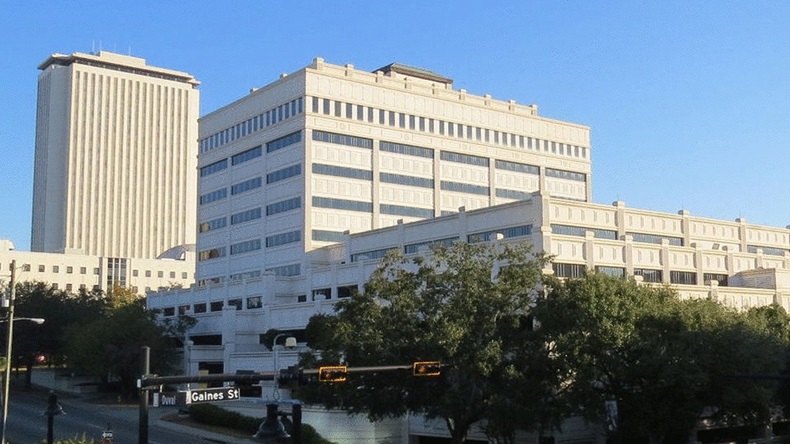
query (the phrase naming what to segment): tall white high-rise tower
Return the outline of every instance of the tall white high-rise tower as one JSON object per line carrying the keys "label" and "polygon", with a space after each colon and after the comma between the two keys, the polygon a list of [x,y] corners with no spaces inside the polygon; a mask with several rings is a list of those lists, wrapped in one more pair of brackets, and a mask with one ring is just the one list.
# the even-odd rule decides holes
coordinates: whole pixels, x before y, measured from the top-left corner
{"label": "tall white high-rise tower", "polygon": [[172,247],[195,243],[197,150],[199,102],[198,81],[188,73],[149,66],[144,59],[101,51],[96,54],[53,54],[39,66],[37,122],[31,250],[37,251],[75,253],[111,257],[154,258]]}

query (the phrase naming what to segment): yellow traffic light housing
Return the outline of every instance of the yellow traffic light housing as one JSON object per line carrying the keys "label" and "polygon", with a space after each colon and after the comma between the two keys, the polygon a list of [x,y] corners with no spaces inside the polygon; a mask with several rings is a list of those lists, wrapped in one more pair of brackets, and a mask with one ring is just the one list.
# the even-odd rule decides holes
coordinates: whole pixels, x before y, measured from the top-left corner
{"label": "yellow traffic light housing", "polygon": [[439,376],[441,373],[441,363],[438,361],[424,361],[422,362],[414,362],[412,368],[413,372],[413,376],[422,377],[430,377]]}
{"label": "yellow traffic light housing", "polygon": [[347,366],[324,366],[319,368],[318,377],[318,382],[343,382],[347,380],[347,373],[348,371]]}

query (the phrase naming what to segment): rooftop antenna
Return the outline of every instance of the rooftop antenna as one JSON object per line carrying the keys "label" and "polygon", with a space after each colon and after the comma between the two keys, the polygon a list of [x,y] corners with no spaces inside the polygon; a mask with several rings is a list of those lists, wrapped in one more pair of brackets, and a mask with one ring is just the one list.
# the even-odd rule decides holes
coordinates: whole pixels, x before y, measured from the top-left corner
{"label": "rooftop antenna", "polygon": [[96,53],[95,48],[95,40],[92,40],[91,53],[91,54],[95,54]]}

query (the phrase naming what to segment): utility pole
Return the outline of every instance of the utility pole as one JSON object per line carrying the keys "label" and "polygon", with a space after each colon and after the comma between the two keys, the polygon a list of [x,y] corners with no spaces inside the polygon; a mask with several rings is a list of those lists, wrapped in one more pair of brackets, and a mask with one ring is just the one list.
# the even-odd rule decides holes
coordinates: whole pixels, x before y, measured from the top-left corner
{"label": "utility pole", "polygon": [[14,303],[16,292],[16,260],[12,260],[11,264],[10,289],[8,301],[7,327],[6,344],[6,366],[4,370],[3,403],[2,401],[2,428],[0,431],[0,444],[6,444],[6,430],[9,402],[9,391],[10,387],[12,348],[13,336],[14,314]]}

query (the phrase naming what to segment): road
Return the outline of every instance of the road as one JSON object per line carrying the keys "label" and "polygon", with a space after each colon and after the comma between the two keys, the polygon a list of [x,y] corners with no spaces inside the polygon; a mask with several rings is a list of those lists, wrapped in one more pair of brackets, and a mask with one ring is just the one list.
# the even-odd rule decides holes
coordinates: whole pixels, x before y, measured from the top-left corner
{"label": "road", "polygon": [[[101,443],[101,433],[110,427],[114,434],[113,444],[137,443],[139,436],[139,410],[137,406],[129,405],[97,405],[86,403],[83,399],[62,397],[58,400],[66,413],[54,417],[54,441],[84,436]],[[47,418],[42,414],[47,406],[47,393],[39,391],[13,391],[10,398],[9,416],[7,426],[7,435],[9,444],[40,444],[47,438]],[[233,443],[240,441],[229,437],[206,436],[208,433],[187,427],[164,424],[158,418],[164,413],[170,413],[174,410],[151,409],[149,415],[149,444],[200,444],[224,442]]]}

